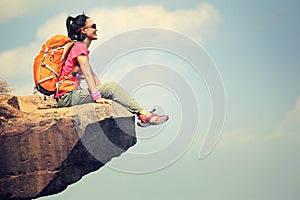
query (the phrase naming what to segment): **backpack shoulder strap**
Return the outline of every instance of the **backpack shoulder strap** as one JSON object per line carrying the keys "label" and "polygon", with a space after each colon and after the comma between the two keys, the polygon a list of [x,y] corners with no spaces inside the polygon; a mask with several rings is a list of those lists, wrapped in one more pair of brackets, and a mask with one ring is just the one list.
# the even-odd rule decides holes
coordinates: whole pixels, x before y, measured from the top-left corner
{"label": "backpack shoulder strap", "polygon": [[63,48],[64,48],[64,53],[63,51],[62,58],[61,59],[65,61],[66,60],[69,53],[75,42],[76,41],[70,41],[72,42],[67,42],[69,43],[65,44]]}

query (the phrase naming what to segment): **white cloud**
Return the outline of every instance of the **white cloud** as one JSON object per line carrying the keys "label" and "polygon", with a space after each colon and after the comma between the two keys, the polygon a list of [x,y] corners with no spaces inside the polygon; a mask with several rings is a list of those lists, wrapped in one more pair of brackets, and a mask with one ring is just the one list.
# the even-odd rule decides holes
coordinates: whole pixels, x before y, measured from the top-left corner
{"label": "white cloud", "polygon": [[26,47],[20,47],[4,52],[0,53],[0,58],[2,61],[2,65],[0,66],[1,76],[0,78],[9,83],[13,89],[13,93],[20,95],[31,94],[33,87],[33,76],[32,72],[33,72],[32,66],[35,56],[37,52],[40,47],[35,43],[33,43]]}
{"label": "white cloud", "polygon": [[[118,33],[138,28],[151,27],[169,29],[181,32],[188,35],[199,42],[204,42],[210,35],[215,33],[221,18],[217,10],[210,5],[206,4],[200,4],[197,8],[190,10],[169,11],[159,5],[148,5],[132,7],[110,8],[96,8],[86,12],[98,25],[98,34],[100,38],[97,42],[98,44],[110,38]],[[51,36],[58,33],[66,34],[65,27],[66,13],[62,13],[49,20],[42,26],[38,28],[37,33],[36,40],[27,46],[21,47],[6,51],[0,53],[0,59],[2,63],[0,67],[1,75],[4,79],[6,76],[15,90],[16,95],[32,92],[32,87],[27,90],[24,88],[18,89],[23,79],[22,86],[28,84],[31,76],[32,78],[32,67],[33,61],[40,49],[42,44]],[[31,9],[25,0],[18,0],[14,6],[6,0],[0,4],[2,4],[1,8],[5,10],[4,15],[8,13],[6,17],[9,17],[10,12],[18,13],[19,16]]]}
{"label": "white cloud", "polygon": [[28,11],[26,4],[28,4],[28,1],[24,0],[17,0],[12,3],[12,1],[8,0],[1,0],[0,3],[0,10],[1,14],[0,17],[0,21],[6,20],[7,19],[14,18],[14,17],[22,15]]}
{"label": "white cloud", "polygon": [[67,34],[65,26],[65,21],[68,15],[65,13],[61,13],[53,18],[46,21],[43,26],[38,28],[37,33],[37,38],[38,42],[45,42],[47,39],[56,34]]}
{"label": "white cloud", "polygon": [[180,10],[171,12],[167,10],[162,6],[158,5],[148,5],[135,7],[110,9],[100,8],[94,9],[87,13],[99,24],[99,31],[100,37],[105,40],[113,36],[117,33],[123,32],[138,28],[151,27],[169,29],[185,33],[194,38],[200,42],[204,42],[210,35],[214,34],[221,20],[221,18],[217,10],[209,4],[204,3],[199,5],[196,9],[190,10]]}
{"label": "white cloud", "polygon": [[35,0],[27,1],[29,0],[16,0],[12,1],[8,0],[1,0],[0,3],[0,13],[1,13],[0,17],[0,21],[2,21],[21,17],[31,13],[35,11],[39,11],[38,12],[45,10],[46,7],[47,9],[47,5],[52,5],[45,1]]}

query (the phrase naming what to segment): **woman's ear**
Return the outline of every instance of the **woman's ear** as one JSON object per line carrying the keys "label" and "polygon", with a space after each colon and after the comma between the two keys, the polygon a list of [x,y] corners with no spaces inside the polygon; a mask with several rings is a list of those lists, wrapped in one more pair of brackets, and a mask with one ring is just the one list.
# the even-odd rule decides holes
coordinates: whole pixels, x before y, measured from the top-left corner
{"label": "woman's ear", "polygon": [[86,35],[87,30],[86,32],[87,29],[84,27],[83,27],[79,30],[81,30],[81,34]]}

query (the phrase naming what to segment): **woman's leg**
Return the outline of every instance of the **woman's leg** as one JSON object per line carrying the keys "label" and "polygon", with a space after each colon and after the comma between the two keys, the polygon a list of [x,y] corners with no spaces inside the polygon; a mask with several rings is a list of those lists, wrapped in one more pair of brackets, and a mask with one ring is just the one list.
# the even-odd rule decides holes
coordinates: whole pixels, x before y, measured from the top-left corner
{"label": "woman's leg", "polygon": [[110,99],[119,103],[125,107],[131,112],[135,114],[141,114],[143,113],[148,114],[147,111],[146,111],[136,102],[134,98],[130,97],[127,92],[116,83],[114,82],[107,82],[109,83],[104,83],[101,85],[97,87],[103,98]]}
{"label": "woman's leg", "polygon": [[[150,112],[144,109],[136,102],[134,98],[130,97],[127,92],[116,83],[112,82],[110,83],[105,83],[97,87],[103,98],[110,99],[119,103],[125,107],[131,112],[138,115],[138,120],[137,124],[140,126],[145,127],[152,125],[157,125],[165,122],[169,119],[168,115],[158,115],[152,112]],[[88,89],[84,89],[80,90],[75,90],[66,94],[58,99],[58,107],[65,107],[95,102],[92,97]]]}
{"label": "woman's leg", "polygon": [[67,93],[61,97],[59,97],[57,103],[58,101],[58,107],[69,107],[71,106],[83,104],[90,103],[94,102],[94,101],[91,96],[88,89],[81,89],[79,90],[75,90],[68,93]]}
{"label": "woman's leg", "polygon": [[[110,83],[105,83],[97,87],[103,98],[110,99],[119,103],[125,107],[131,112],[137,114],[140,112],[144,115],[148,115],[150,113],[149,112],[141,108],[137,102],[133,98],[129,96],[127,92],[116,83],[112,82],[108,82]],[[88,89],[83,89],[79,90],[75,90],[68,93],[59,98],[58,101],[59,107],[66,107],[83,104],[95,102],[92,98],[90,93]]]}
{"label": "woman's leg", "polygon": [[154,111],[150,112],[144,109],[136,102],[134,98],[130,97],[127,92],[116,83],[111,82],[113,83],[105,83],[102,85],[98,87],[98,88],[100,92],[104,98],[111,99],[119,103],[128,109],[129,111],[138,115],[138,119],[137,124],[142,127],[147,127],[151,125],[157,125],[165,122],[169,119],[168,115],[159,115],[154,113]]}

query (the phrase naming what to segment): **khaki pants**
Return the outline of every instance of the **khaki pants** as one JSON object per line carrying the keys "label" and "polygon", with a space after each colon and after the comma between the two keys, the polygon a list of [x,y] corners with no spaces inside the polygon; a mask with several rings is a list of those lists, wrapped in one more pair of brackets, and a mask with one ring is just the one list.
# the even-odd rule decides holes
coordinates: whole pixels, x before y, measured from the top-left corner
{"label": "khaki pants", "polygon": [[[97,87],[103,98],[110,99],[119,103],[125,107],[131,112],[133,113],[137,113],[141,111],[142,109],[139,105],[134,99],[135,98],[130,97],[127,92],[116,83],[112,82],[108,82],[110,83],[105,83]],[[61,97],[60,96],[57,100],[58,104],[58,107],[66,107],[83,104],[95,102],[92,97],[89,91],[89,89],[78,89],[80,90],[75,90],[67,93]]]}

